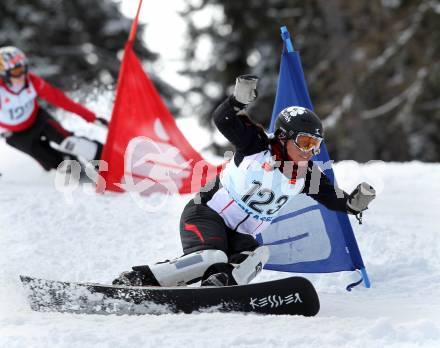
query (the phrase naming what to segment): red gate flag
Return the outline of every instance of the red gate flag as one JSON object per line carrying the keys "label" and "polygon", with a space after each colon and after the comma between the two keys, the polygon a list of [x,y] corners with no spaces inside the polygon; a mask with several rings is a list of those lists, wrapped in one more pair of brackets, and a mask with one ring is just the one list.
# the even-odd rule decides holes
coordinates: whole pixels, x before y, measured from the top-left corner
{"label": "red gate flag", "polygon": [[146,194],[157,192],[180,193],[189,193],[198,191],[207,181],[212,179],[217,173],[217,167],[205,162],[199,153],[193,149],[178,128],[173,117],[161,99],[157,91],[145,72],[139,60],[133,50],[133,43],[135,35],[141,1],[129,38],[126,44],[118,80],[115,102],[110,123],[107,141],[104,147],[101,160],[106,161],[109,167],[100,166],[100,175],[97,185],[97,192],[107,190],[120,192],[130,190]]}

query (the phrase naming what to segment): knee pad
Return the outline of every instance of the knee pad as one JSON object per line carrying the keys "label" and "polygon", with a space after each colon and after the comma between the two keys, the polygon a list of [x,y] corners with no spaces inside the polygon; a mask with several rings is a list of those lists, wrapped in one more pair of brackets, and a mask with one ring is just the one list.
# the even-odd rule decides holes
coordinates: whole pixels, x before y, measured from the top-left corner
{"label": "knee pad", "polygon": [[234,268],[232,271],[232,275],[234,279],[238,285],[242,285],[247,284],[259,274],[269,259],[270,253],[268,246],[261,246],[250,252],[242,252],[243,255],[247,255],[244,261],[238,264],[232,264]]}
{"label": "knee pad", "polygon": [[222,250],[201,250],[181,257],[173,260],[155,264],[149,267],[151,271],[160,285],[165,287],[172,286],[186,285],[200,280],[207,269],[212,265],[218,263],[227,263],[228,261],[227,255]]}
{"label": "knee pad", "polygon": [[98,145],[96,142],[83,138],[75,136],[68,136],[61,142],[60,146],[60,150],[68,154],[83,158],[88,161],[95,159],[98,151]]}

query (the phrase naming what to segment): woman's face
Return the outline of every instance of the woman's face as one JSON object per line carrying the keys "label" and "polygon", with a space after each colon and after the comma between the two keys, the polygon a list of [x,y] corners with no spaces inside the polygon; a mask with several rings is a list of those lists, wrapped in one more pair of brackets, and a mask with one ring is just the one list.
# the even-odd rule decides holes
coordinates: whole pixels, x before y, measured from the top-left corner
{"label": "woman's face", "polygon": [[312,148],[310,151],[305,152],[299,149],[298,147],[292,139],[288,139],[286,144],[287,152],[290,158],[296,165],[300,165],[300,162],[304,162],[307,163],[313,156],[313,152]]}
{"label": "woman's face", "polygon": [[15,90],[16,89],[22,88],[25,86],[26,80],[26,75],[24,74],[18,77],[12,77],[11,75],[10,81],[11,79],[11,84]]}

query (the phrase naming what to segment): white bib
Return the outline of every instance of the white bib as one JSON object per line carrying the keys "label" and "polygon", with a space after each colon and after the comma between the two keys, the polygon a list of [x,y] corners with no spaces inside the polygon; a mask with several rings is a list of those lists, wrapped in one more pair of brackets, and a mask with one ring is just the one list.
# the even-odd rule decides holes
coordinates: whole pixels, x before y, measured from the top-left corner
{"label": "white bib", "polygon": [[37,94],[34,87],[30,81],[28,87],[24,89],[18,94],[13,93],[5,88],[0,86],[0,124],[3,124],[7,126],[17,126],[27,121],[31,117],[35,107],[35,101]]}
{"label": "white bib", "polygon": [[232,159],[223,171],[220,179],[223,186],[228,192],[231,197],[241,209],[255,219],[262,221],[270,221],[277,216],[280,210],[289,199],[301,193],[305,182],[304,178],[300,178],[292,181],[277,168],[273,166],[275,163],[269,150],[245,157],[238,167],[237,167]]}

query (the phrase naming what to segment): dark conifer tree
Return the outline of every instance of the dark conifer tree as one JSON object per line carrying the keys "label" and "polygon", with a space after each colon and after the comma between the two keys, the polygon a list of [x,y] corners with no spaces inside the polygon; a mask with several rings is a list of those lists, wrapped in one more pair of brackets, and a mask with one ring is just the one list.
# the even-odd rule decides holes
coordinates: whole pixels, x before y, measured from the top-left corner
{"label": "dark conifer tree", "polygon": [[[252,73],[260,76],[260,96],[251,110],[256,121],[268,125],[273,105],[281,44],[279,27],[286,24],[294,39],[295,48],[300,51],[309,89],[316,111],[324,120],[327,131],[327,144],[333,160],[354,159],[360,161],[376,159],[401,161],[415,159],[430,161],[440,160],[440,47],[440,15],[437,2],[429,0],[383,0],[363,1],[337,0],[273,0],[261,1],[207,0],[195,2],[188,0],[188,9],[184,14],[189,24],[191,43],[188,47],[186,72],[194,82],[192,93],[202,94],[199,112],[209,121],[211,111],[227,93],[236,75],[244,73]],[[204,58],[204,64],[198,64],[194,58],[200,44],[209,38],[213,46],[212,55]],[[222,15],[216,15],[210,25],[201,27],[197,15],[210,8]]]}

